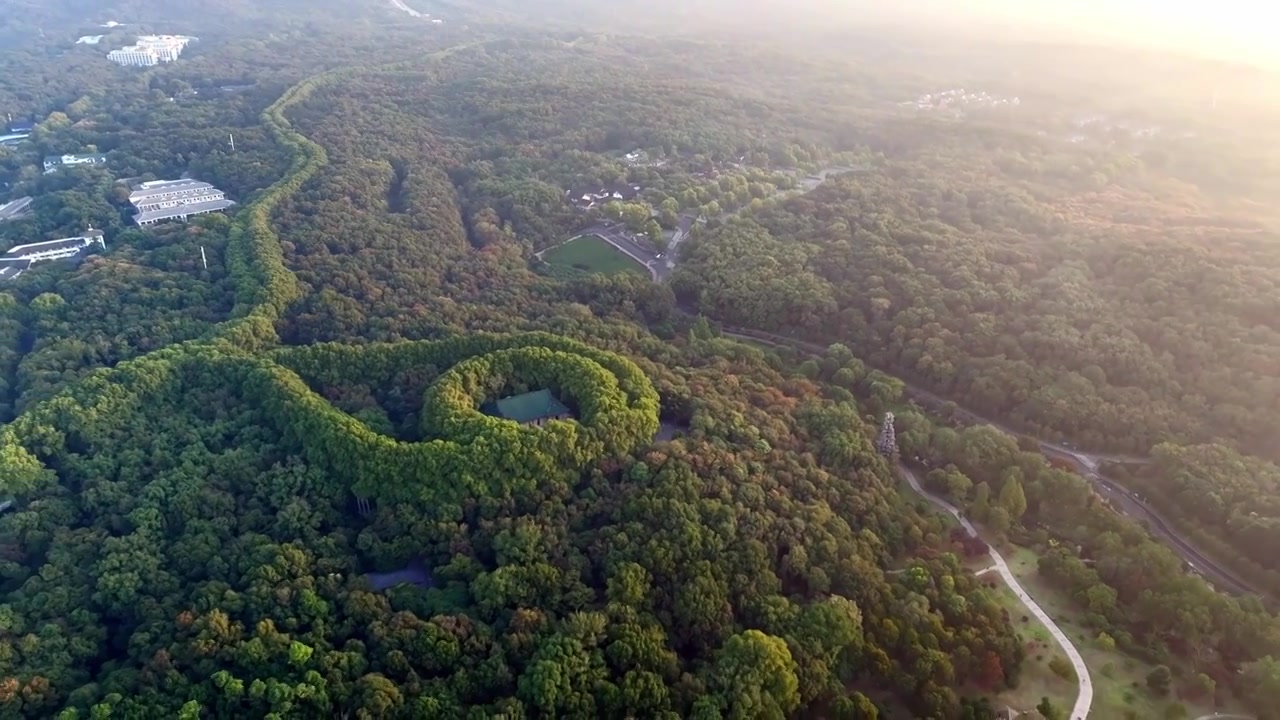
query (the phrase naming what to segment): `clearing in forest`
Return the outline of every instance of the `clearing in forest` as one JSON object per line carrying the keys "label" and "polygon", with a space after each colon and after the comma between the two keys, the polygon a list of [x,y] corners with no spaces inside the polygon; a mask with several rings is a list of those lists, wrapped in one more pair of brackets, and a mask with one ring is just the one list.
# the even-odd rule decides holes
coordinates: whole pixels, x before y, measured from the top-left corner
{"label": "clearing in forest", "polygon": [[554,265],[568,266],[590,273],[615,274],[625,272],[639,273],[648,276],[648,271],[636,261],[624,254],[596,235],[585,235],[576,237],[561,245],[547,251],[543,256],[543,260]]}

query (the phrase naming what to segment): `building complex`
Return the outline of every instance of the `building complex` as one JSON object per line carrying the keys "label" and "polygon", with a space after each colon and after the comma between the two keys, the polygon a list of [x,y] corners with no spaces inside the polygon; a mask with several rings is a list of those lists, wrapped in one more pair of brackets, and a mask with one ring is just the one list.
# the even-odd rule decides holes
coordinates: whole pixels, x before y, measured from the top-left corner
{"label": "building complex", "polygon": [[129,201],[137,211],[134,218],[138,225],[145,226],[169,220],[185,220],[191,216],[224,210],[234,205],[233,201],[226,199],[224,192],[205,182],[188,179],[143,182],[130,193]]}
{"label": "building complex", "polygon": [[111,51],[107,56],[109,60],[123,66],[148,67],[177,60],[188,43],[196,38],[185,36],[162,35],[138,36],[134,45]]}
{"label": "building complex", "polygon": [[60,156],[49,156],[45,157],[43,163],[44,173],[47,174],[54,172],[61,167],[79,165],[90,165],[105,164],[108,158],[102,154],[65,154]]}
{"label": "building complex", "polygon": [[90,228],[81,236],[25,244],[12,247],[0,257],[0,280],[8,280],[18,276],[32,265],[38,262],[75,257],[94,245],[105,248],[105,244],[102,231]]}
{"label": "building complex", "polygon": [[628,201],[636,199],[640,196],[642,189],[640,185],[628,185],[624,183],[619,183],[609,186],[572,188],[565,192],[570,203],[582,210],[592,209],[611,201]]}
{"label": "building complex", "polygon": [[7,128],[7,133],[0,134],[0,146],[15,146],[28,139],[34,128],[35,122],[29,119],[25,119],[13,120],[11,116],[8,116]]}

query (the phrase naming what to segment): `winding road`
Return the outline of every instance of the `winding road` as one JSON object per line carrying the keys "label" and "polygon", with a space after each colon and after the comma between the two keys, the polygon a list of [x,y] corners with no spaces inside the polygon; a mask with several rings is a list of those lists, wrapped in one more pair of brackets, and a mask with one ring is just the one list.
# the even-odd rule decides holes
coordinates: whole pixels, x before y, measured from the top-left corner
{"label": "winding road", "polygon": [[[1079,652],[1066,635],[1037,603],[1033,600],[1010,570],[1007,563],[994,547],[989,547],[989,553],[994,565],[981,572],[996,571],[1028,610],[1045,626],[1071,662],[1077,675],[1079,691],[1070,716],[1071,720],[1085,720],[1088,716],[1092,705],[1094,692],[1088,668]],[[911,469],[900,463],[897,469],[904,475],[915,492],[953,516],[971,537],[978,537],[978,532],[969,520],[962,515],[958,509],[945,500],[935,496],[924,489]]]}
{"label": "winding road", "polygon": [[[1056,443],[1045,441],[956,405],[952,412],[965,423],[975,425],[990,425],[1008,434],[1036,442],[1043,454],[1073,462],[1081,474],[1092,483],[1099,495],[1108,500],[1115,509],[1146,526],[1147,530],[1183,559],[1193,571],[1203,576],[1217,588],[1239,595],[1251,594],[1266,597],[1264,593],[1230,569],[1200,551],[1155,509],[1118,483],[1102,474],[1099,467],[1105,462],[1136,464],[1150,463],[1150,458],[1122,454],[1088,453]],[[725,336],[779,346],[791,346],[816,354],[823,354],[827,348],[817,344],[751,329],[723,326],[721,332]],[[938,409],[948,403],[947,399],[903,380],[907,396],[923,405]]]}
{"label": "winding road", "polygon": [[391,0],[391,3],[397,8],[405,12],[414,17],[423,17],[424,14],[412,9],[401,0]]}

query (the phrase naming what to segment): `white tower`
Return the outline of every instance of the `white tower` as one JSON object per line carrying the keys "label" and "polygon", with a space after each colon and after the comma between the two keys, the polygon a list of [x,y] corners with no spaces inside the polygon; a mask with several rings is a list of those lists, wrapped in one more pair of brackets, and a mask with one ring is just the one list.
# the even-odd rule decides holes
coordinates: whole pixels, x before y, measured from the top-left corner
{"label": "white tower", "polygon": [[894,425],[895,419],[892,412],[886,412],[882,427],[875,444],[876,450],[882,455],[891,460],[897,455],[898,449]]}

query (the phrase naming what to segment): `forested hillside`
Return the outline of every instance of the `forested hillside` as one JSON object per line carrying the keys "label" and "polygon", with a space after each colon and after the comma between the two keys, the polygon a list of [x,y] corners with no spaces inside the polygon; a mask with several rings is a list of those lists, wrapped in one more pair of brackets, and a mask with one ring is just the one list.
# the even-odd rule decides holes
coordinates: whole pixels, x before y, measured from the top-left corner
{"label": "forested hillside", "polygon": [[[1140,454],[1162,440],[1223,440],[1275,458],[1274,430],[1280,399],[1280,379],[1268,361],[1280,343],[1278,236],[1265,224],[1219,213],[1183,189],[1181,212],[1168,214],[1168,186],[1138,161],[1097,157],[1065,167],[1065,158],[1028,140],[1021,149],[1002,149],[980,161],[975,149],[892,159],[882,174],[851,176],[777,209],[726,226],[690,245],[674,287],[678,295],[726,323],[788,333],[820,342],[847,341],[875,365],[900,374],[989,417],[1004,418],[1042,437],[1070,439],[1092,447]],[[947,181],[948,172],[969,182]]]}
{"label": "forested hillside", "polygon": [[[914,70],[873,70],[826,47],[805,58],[781,48],[556,32],[503,24],[502,14],[463,15],[439,26],[395,8],[226,4],[212,44],[173,65],[129,74],[77,54],[4,88],[14,106],[39,121],[30,141],[0,154],[13,194],[35,195],[33,216],[0,226],[6,245],[102,227],[108,243],[74,263],[43,263],[0,288],[0,502],[0,659],[0,718],[564,717],[992,719],[990,701],[1051,660],[972,562],[980,545],[900,493],[897,469],[871,443],[884,411],[897,411],[903,455],[993,535],[1042,548],[1040,575],[1074,603],[1083,626],[1140,662],[1161,664],[1168,708],[1196,693],[1241,698],[1260,712],[1280,704],[1280,622],[1260,602],[1217,594],[1133,523],[1105,508],[1085,481],[991,428],[950,429],[903,400],[903,384],[878,366],[1045,435],[1140,452],[1162,439],[1232,441],[1241,451],[1266,452],[1276,389],[1266,361],[1275,345],[1270,233],[1264,218],[1244,223],[1133,153],[1053,144],[1000,116],[970,125],[905,116],[889,91],[927,84]],[[553,267],[536,254],[613,215],[661,236],[688,228],[672,283]],[[233,212],[147,229],[131,227],[124,180],[186,174],[216,183],[240,203]],[[1150,470],[1180,472],[1188,506],[1202,476],[1247,463],[1225,450],[1162,447]],[[546,389],[573,415],[530,427],[480,411],[497,398]],[[720,321],[794,335],[830,347],[818,356],[728,341],[692,309]],[[106,152],[107,166],[41,174],[44,153]],[[628,199],[575,209],[575,187],[628,189]],[[1248,488],[1222,495],[1221,514],[1239,517]]]}
{"label": "forested hillside", "polygon": [[[214,218],[161,235],[119,231],[107,256],[21,282],[24,294],[48,287],[18,311],[47,341],[21,362],[46,365],[74,340],[89,341],[110,369],[67,384],[55,399],[23,386],[24,413],[1,431],[6,487],[20,505],[0,517],[6,597],[0,704],[15,717],[177,716],[423,717],[476,711],[578,716],[787,716],[817,712],[843,717],[876,717],[868,692],[941,717],[961,713],[961,687],[996,689],[1017,680],[1023,652],[1005,613],[945,549],[938,522],[901,506],[851,399],[834,402],[815,384],[781,375],[756,355],[711,341],[663,342],[635,323],[646,313],[671,314],[671,295],[633,280],[558,282],[530,273],[524,253],[535,237],[475,244],[465,226],[460,199],[500,197],[453,189],[450,172],[485,159],[426,110],[387,121],[413,98],[320,115],[311,103],[382,92],[378,73],[345,72],[302,83],[263,115],[264,135],[288,155],[286,174],[267,189],[248,192],[249,204],[229,225]],[[478,413],[485,398],[540,385],[571,401],[579,419],[530,430]],[[86,318],[106,284],[132,275],[167,298],[140,296],[123,305],[175,315]],[[451,334],[451,340],[383,345],[323,345],[261,354],[277,321],[284,335],[305,341]],[[367,573],[408,565],[424,567],[424,586],[376,592]],[[341,299],[365,273],[369,322],[346,317]],[[193,269],[195,243],[204,243],[223,263]],[[180,296],[207,287],[204,312],[192,314]],[[557,335],[477,335],[476,330],[554,329]],[[165,270],[199,280],[165,290]],[[127,336],[133,327],[166,328],[167,337]],[[395,172],[403,173],[396,203],[386,197]],[[818,444],[842,448],[819,459],[807,450]],[[412,75],[442,72],[429,58]]]}

